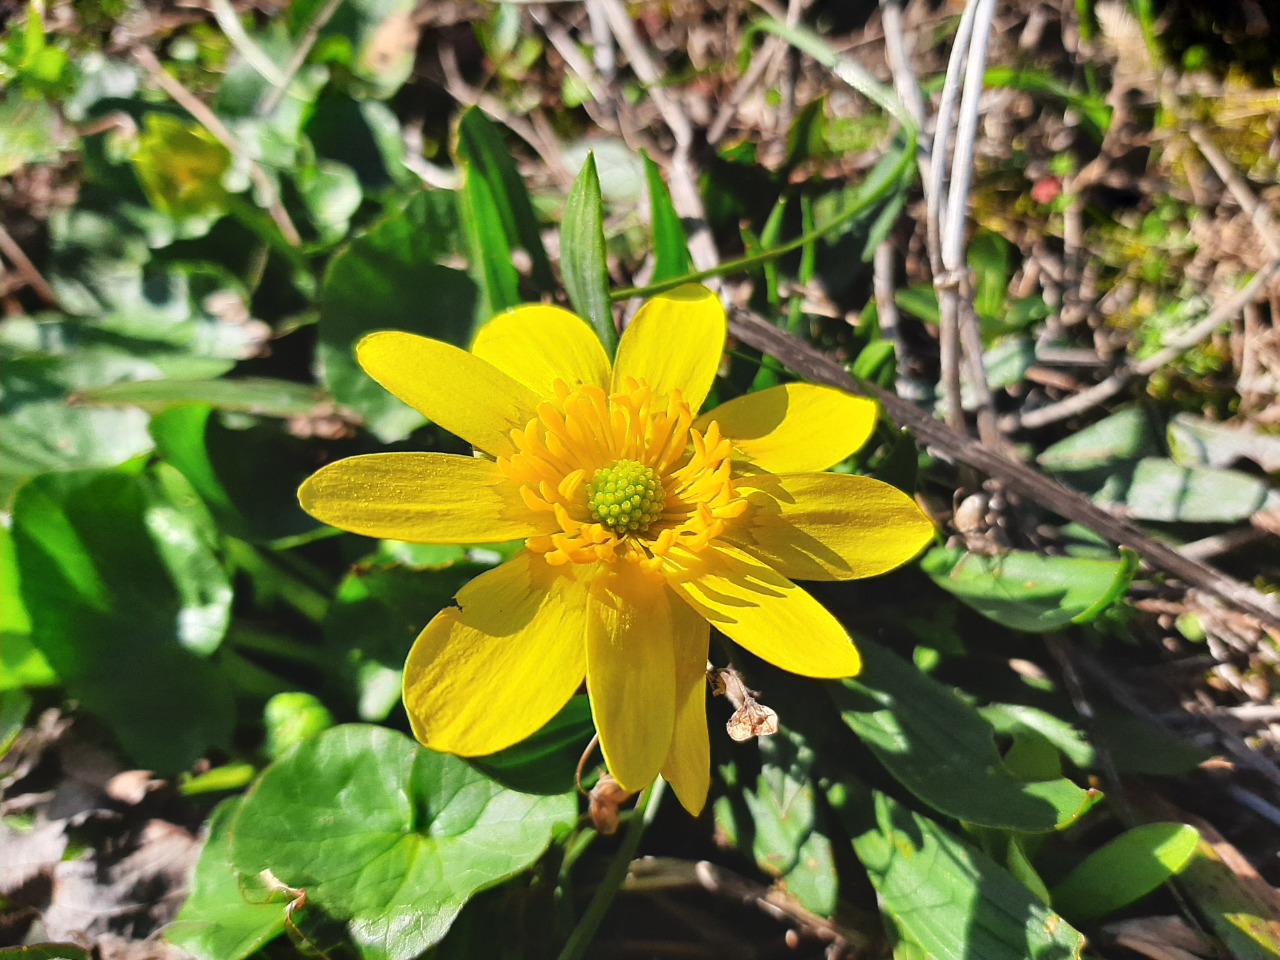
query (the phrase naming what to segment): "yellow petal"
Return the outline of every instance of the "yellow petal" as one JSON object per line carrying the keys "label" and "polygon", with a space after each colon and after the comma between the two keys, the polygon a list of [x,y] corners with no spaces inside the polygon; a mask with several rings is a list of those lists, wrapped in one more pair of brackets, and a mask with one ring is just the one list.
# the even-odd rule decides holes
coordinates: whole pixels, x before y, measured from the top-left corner
{"label": "yellow petal", "polygon": [[875,576],[909,561],[934,539],[934,526],[910,497],[888,484],[867,477],[831,474],[800,474],[777,476],[761,474],[741,478],[737,486],[751,504],[744,518],[725,534],[725,538],[789,578],[805,580],[841,580]]}
{"label": "yellow petal", "polygon": [[672,597],[673,628],[676,675],[676,714],[673,738],[667,758],[661,770],[663,778],[670,784],[683,807],[693,816],[699,815],[704,807],[710,784],[710,752],[706,710],[706,665],[709,640],[708,623],[685,603]]}
{"label": "yellow petal", "polygon": [[588,691],[601,749],[611,774],[626,791],[639,792],[655,779],[670,750],[676,709],[675,664],[671,599],[663,584],[649,580],[630,565],[623,565],[617,573],[602,577],[592,584],[586,649]]}
{"label": "yellow petal", "polygon": [[481,328],[472,347],[473,354],[487,361],[546,400],[555,400],[554,381],[562,378],[571,388],[586,383],[609,389],[609,361],[600,340],[586,323],[575,315],[556,306],[530,305],[515,308],[495,317]]}
{"label": "yellow petal", "polygon": [[614,389],[621,389],[627,376],[644,380],[658,393],[679,389],[692,410],[698,410],[710,389],[721,361],[727,331],[725,311],[718,297],[702,285],[686,284],[652,298],[641,307],[624,333],[619,345],[613,376]]}
{"label": "yellow petal", "polygon": [[877,405],[872,401],[824,386],[798,383],[773,387],[730,400],[699,418],[695,426],[704,432],[711,421],[718,422],[721,432],[759,468],[776,473],[793,473],[826,470],[863,446],[872,434],[877,418]]}
{"label": "yellow petal", "polygon": [[357,359],[364,370],[383,387],[435,423],[487,453],[497,456],[509,455],[514,449],[508,433],[514,428],[523,428],[534,418],[539,396],[489,363],[461,349],[442,342],[402,332],[378,332],[363,338],[357,346]]}
{"label": "yellow petal", "polygon": [[519,742],[540,729],[561,709],[581,684],[585,669],[586,596],[584,587],[548,566],[539,556],[525,551],[507,563],[474,579],[458,593],[458,605],[440,612],[419,635],[409,654],[404,671],[404,701],[416,738],[434,750],[465,756],[487,755]]}
{"label": "yellow petal", "polygon": [[352,457],[325,466],[303,483],[298,493],[300,505],[314,517],[337,528],[366,536],[422,543],[476,543],[508,541],[547,532],[548,515],[535,514],[524,505],[517,486],[506,478],[496,463],[477,458],[434,453],[387,453]]}
{"label": "yellow petal", "polygon": [[674,590],[713,626],[752,653],[787,671],[821,679],[853,676],[860,670],[861,658],[843,627],[808,593],[772,569],[732,547],[722,544],[686,559],[683,570],[669,580]]}

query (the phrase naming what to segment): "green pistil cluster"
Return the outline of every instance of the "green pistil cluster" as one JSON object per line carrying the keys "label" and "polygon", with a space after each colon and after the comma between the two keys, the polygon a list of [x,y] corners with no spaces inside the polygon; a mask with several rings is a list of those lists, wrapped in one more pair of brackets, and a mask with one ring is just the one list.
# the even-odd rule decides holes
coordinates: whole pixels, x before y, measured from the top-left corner
{"label": "green pistil cluster", "polygon": [[586,485],[589,506],[592,518],[617,532],[644,532],[663,512],[665,504],[665,491],[653,469],[635,461],[625,459],[596,471],[591,482]]}

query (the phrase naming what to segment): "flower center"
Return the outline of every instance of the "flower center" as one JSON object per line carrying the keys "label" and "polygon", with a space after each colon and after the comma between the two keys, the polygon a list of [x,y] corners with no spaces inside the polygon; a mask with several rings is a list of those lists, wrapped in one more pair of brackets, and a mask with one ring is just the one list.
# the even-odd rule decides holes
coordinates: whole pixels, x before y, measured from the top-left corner
{"label": "flower center", "polygon": [[632,459],[621,459],[609,466],[595,471],[592,481],[586,485],[587,500],[592,519],[619,533],[628,532],[645,532],[653,521],[662,516],[666,497],[662,484],[652,468]]}
{"label": "flower center", "polygon": [[658,579],[669,555],[701,552],[747,509],[747,500],[737,493],[732,477],[731,445],[713,421],[704,430],[694,427],[694,414],[678,390],[657,394],[645,383],[630,378],[610,393],[593,384],[573,388],[557,379],[554,400],[541,403],[533,420],[510,433],[516,452],[497,461],[506,476],[520,485],[520,494],[527,509],[546,516],[547,532],[528,538],[525,545],[552,565],[633,562]]}

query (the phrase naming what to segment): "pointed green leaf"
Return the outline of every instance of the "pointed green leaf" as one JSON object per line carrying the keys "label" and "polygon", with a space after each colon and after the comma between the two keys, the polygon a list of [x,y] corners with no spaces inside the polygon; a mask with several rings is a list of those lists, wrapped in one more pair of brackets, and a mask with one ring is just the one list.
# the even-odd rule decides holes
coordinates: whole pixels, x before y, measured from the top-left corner
{"label": "pointed green leaf", "polygon": [[1085,939],[1006,871],[932,821],[918,815],[883,794],[875,794],[876,827],[854,839],[854,848],[876,889],[881,906],[900,937],[934,960],[1079,960]]}
{"label": "pointed green leaf", "polygon": [[962,702],[952,691],[877,644],[861,639],[858,643],[864,658],[864,669],[857,679],[827,685],[847,725],[861,738],[896,779],[922,801],[944,814],[973,824],[1030,832],[1045,832],[1063,828],[1078,819],[1098,797],[1063,778],[1034,782],[1020,782],[1004,767],[994,745],[993,730],[975,709]]}
{"label": "pointed green leaf", "polygon": [[575,311],[593,326],[609,354],[615,351],[618,339],[611,306],[600,188],[594,157],[590,154],[570,190],[561,227],[561,268],[565,287]]}
{"label": "pointed green leaf", "polygon": [[557,286],[541,237],[541,233],[528,192],[497,127],[475,106],[464,111],[459,123],[458,155],[467,161],[470,169],[485,180],[503,224],[509,246],[522,247],[531,257],[534,286],[543,293],[553,292]]}
{"label": "pointed green leaf", "polygon": [[510,247],[503,226],[498,205],[487,181],[476,173],[475,168],[467,166],[465,173],[462,197],[464,208],[463,223],[467,234],[473,276],[478,280],[482,295],[481,315],[491,316],[519,304],[518,275],[512,261]]}
{"label": "pointed green leaf", "polygon": [[1115,560],[1041,555],[1017,551],[991,558],[959,549],[941,547],[930,550],[921,561],[921,568],[935,583],[989,619],[1018,631],[1041,632],[1059,629],[1070,623],[1088,622],[1123,596],[1136,570],[1136,557],[1130,552]]}
{"label": "pointed green leaf", "polygon": [[655,263],[651,282],[659,282],[688,275],[692,268],[687,246],[687,237],[681,220],[672,203],[669,191],[662,177],[660,168],[647,154],[642,152],[651,213],[651,225]]}
{"label": "pointed green leaf", "polygon": [[239,378],[208,380],[176,380],[168,379],[120,382],[78,391],[77,398],[81,404],[99,406],[136,406],[147,412],[158,413],[183,404],[204,404],[224,411],[282,418],[318,416],[332,411],[332,399],[323,388],[297,382],[271,378]]}
{"label": "pointed green leaf", "polygon": [[1111,914],[1146,895],[1181,871],[1195,854],[1201,836],[1194,827],[1179,823],[1152,823],[1130,829],[1092,853],[1052,888],[1053,907],[1077,924],[1087,924]]}

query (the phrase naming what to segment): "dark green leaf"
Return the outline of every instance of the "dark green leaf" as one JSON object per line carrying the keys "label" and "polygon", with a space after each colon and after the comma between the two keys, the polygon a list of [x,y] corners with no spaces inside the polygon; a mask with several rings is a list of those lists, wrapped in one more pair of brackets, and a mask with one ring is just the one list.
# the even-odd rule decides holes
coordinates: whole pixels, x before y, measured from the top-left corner
{"label": "dark green leaf", "polygon": [[268,769],[243,802],[233,828],[232,863],[247,875],[268,869],[285,884],[307,890],[309,898],[332,916],[349,921],[349,930],[364,956],[386,960],[409,960],[442,938],[461,908],[475,893],[527,868],[544,852],[557,825],[571,822],[577,814],[574,795],[537,796],[507,791],[461,760],[418,748],[402,735],[378,726],[340,726],[304,743]]}
{"label": "dark green leaf", "polygon": [[592,325],[610,355],[615,351],[618,339],[611,306],[600,188],[594,157],[590,154],[570,190],[561,227],[561,268],[565,287],[575,311]]}
{"label": "dark green leaf", "polygon": [[994,745],[992,728],[975,709],[962,702],[952,691],[878,645],[860,639],[865,668],[857,679],[827,685],[847,725],[867,744],[894,777],[923,802],[956,819],[979,825],[1030,832],[1044,832],[1063,828],[1078,819],[1096,799],[1096,792],[1083,790],[1065,779],[1021,783],[1004,768]]}
{"label": "dark green leaf", "polygon": [[487,183],[503,224],[510,245],[524,248],[531,258],[534,286],[543,293],[554,292],[557,284],[542,242],[540,229],[526,188],[499,130],[477,106],[465,110],[458,125],[459,138],[458,153]]}
{"label": "dark green leaf", "polygon": [[261,542],[299,535],[317,529],[317,523],[300,509],[295,492],[314,467],[303,442],[285,434],[274,424],[256,424],[240,429],[227,428],[208,406],[190,405],[174,408],[155,417],[150,428],[160,454],[189,481],[213,514],[220,528],[235,537]]}
{"label": "dark green leaf", "polygon": [[654,268],[650,282],[656,283],[686,275],[692,270],[687,244],[687,237],[681,220],[672,203],[670,194],[657,164],[642,152],[645,168],[646,181],[650,205],[651,226],[653,242]]}
{"label": "dark green leaf", "polygon": [[1090,621],[1123,595],[1136,570],[1136,559],[1130,553],[1118,560],[1049,556],[1017,551],[991,558],[959,549],[942,547],[933,549],[921,560],[921,568],[941,587],[988,618],[1013,629],[1040,632],[1058,629],[1068,624]]}
{"label": "dark green leaf", "polygon": [[212,745],[226,743],[233,727],[230,685],[207,656],[220,640],[230,614],[231,588],[195,519],[161,496],[151,479],[101,470],[38,476],[23,487],[15,501],[13,530],[24,602],[32,620],[32,640],[83,708],[106,719],[130,756],[140,764],[170,775],[188,766]]}
{"label": "dark green leaf", "polygon": [[1057,910],[1077,924],[1089,924],[1118,910],[1148,894],[1182,870],[1195,854],[1200,837],[1196,828],[1180,823],[1152,823],[1130,829],[1092,853],[1051,889],[1052,903]]}
{"label": "dark green leaf", "polygon": [[577,766],[595,731],[587,696],[575,696],[545,727],[529,738],[498,753],[473,761],[474,765],[491,778],[507,787],[521,792],[542,794],[563,793],[574,789]]}
{"label": "dark green leaf", "polygon": [[90,960],[90,956],[82,947],[68,943],[43,943],[25,946],[6,948],[0,948],[0,957],[4,960]]}
{"label": "dark green leaf", "polygon": [[331,260],[323,285],[318,350],[323,376],[336,400],[364,416],[372,432],[385,442],[401,439],[424,422],[423,416],[392,396],[360,369],[354,358],[354,346],[364,335],[379,330],[400,330],[431,337],[465,347],[469,345],[476,313],[477,289],[467,274],[434,262],[443,254],[441,237],[432,229],[433,215],[429,199],[421,197],[405,209],[393,213],[353,241]]}
{"label": "dark green leaf", "polygon": [[1201,466],[1185,467],[1163,458],[1144,458],[1136,464],[1126,490],[1115,496],[1105,493],[1098,498],[1100,502],[1121,502],[1129,516],[1143,520],[1188,523],[1229,523],[1247,519],[1262,511],[1280,508],[1280,493],[1263,479],[1240,471]]}
{"label": "dark green leaf", "polygon": [[472,269],[482,292],[481,314],[492,316],[519,303],[518,276],[512,261],[511,253],[498,208],[488,182],[468,166],[465,175],[462,196],[464,208],[463,222],[468,236]]}
{"label": "dark green leaf", "polygon": [[292,898],[283,891],[267,889],[236,871],[230,859],[231,827],[242,801],[240,796],[221,802],[209,819],[208,836],[191,880],[189,894],[180,911],[165,931],[165,938],[201,960],[243,960],[284,931],[287,905]]}
{"label": "dark green leaf", "polygon": [[1085,939],[1037,899],[1034,894],[988,858],[960,841],[935,823],[916,814],[882,794],[875,795],[876,828],[854,839],[854,848],[875,887],[883,910],[899,936],[934,960],[1077,960],[1081,955]]}
{"label": "dark green leaf", "polygon": [[1052,472],[1071,472],[1113,468],[1116,461],[1134,461],[1161,451],[1161,440],[1144,408],[1134,406],[1126,408],[1095,423],[1048,447],[1036,459],[1045,470]]}
{"label": "dark green leaf", "polygon": [[1008,241],[998,234],[985,230],[979,230],[970,241],[967,251],[967,260],[974,277],[974,310],[981,318],[997,318],[1002,314],[1011,272],[1011,247]]}

